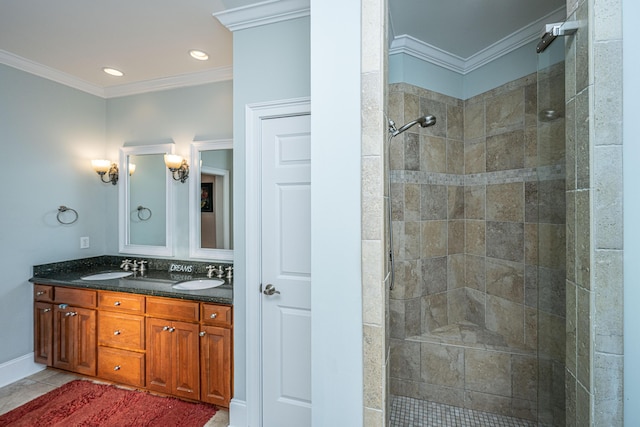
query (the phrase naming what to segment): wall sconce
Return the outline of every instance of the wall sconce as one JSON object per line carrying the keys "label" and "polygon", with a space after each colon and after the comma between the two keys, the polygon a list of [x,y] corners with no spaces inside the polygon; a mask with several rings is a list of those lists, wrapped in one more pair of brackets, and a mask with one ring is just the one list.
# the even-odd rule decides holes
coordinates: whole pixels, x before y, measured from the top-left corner
{"label": "wall sconce", "polygon": [[[99,175],[102,182],[107,183],[111,182],[114,186],[118,181],[119,173],[117,165],[108,160],[92,160],[92,166],[95,172]],[[107,173],[109,177],[109,180],[104,181],[104,177]]]}
{"label": "wall sconce", "polygon": [[189,167],[186,160],[182,156],[171,154],[165,154],[164,157],[165,164],[172,173],[174,180],[184,183],[189,175]]}

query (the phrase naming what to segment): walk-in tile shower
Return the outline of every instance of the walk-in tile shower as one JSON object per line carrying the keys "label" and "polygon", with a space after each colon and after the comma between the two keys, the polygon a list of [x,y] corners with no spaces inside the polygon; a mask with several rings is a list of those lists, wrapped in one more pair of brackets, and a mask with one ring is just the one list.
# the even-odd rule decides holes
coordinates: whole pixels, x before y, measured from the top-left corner
{"label": "walk-in tile shower", "polygon": [[436,116],[437,124],[424,128],[415,126],[393,139],[389,157],[395,265],[395,287],[390,292],[390,394],[531,420],[541,425],[564,425],[565,319],[565,189],[564,62],[560,61],[533,73],[466,100],[457,99],[404,83],[390,84],[388,116],[401,123],[429,114]]}

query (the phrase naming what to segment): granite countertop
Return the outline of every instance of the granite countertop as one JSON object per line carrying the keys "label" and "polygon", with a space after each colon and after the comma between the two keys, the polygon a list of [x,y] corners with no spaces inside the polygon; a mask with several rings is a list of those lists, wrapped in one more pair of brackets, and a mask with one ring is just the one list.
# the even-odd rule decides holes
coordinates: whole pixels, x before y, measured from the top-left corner
{"label": "granite countertop", "polygon": [[[34,275],[29,281],[38,284],[113,291],[200,301],[229,305],[233,304],[233,280],[223,278],[224,284],[214,288],[199,290],[179,290],[171,287],[181,281],[203,279],[207,278],[205,266],[212,264],[192,261],[162,260],[153,260],[145,258],[149,263],[149,268],[143,275],[136,271],[130,276],[124,278],[104,280],[82,280],[82,277],[93,274],[112,271],[124,271],[118,267],[124,257],[103,256],[86,259],[34,266]],[[193,265],[193,272],[169,272],[170,264]]]}

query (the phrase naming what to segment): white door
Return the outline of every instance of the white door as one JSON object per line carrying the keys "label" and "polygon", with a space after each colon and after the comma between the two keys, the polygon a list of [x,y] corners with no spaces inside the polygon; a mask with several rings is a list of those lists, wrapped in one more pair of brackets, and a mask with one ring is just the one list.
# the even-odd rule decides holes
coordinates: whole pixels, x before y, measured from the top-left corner
{"label": "white door", "polygon": [[310,115],[302,115],[262,120],[261,139],[261,245],[262,321],[262,402],[264,427],[305,427],[311,425],[311,322],[310,299],[311,284],[310,223]]}

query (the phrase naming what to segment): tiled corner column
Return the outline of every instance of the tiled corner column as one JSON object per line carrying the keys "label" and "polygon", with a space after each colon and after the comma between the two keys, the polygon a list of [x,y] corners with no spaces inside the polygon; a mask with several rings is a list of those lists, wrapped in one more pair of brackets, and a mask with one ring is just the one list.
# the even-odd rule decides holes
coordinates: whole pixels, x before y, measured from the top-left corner
{"label": "tiled corner column", "polygon": [[362,202],[362,271],[363,335],[364,425],[368,427],[386,427],[388,418],[387,367],[388,344],[386,323],[388,308],[387,287],[384,280],[386,272],[384,183],[385,174],[383,150],[386,133],[385,111],[386,107],[386,69],[387,53],[386,34],[387,0],[370,0],[362,3],[362,48],[361,52],[362,76],[361,80],[362,100]]}
{"label": "tiled corner column", "polygon": [[567,63],[566,75],[567,123],[567,238],[567,415],[567,426],[621,426],[623,422],[623,300],[622,261],[623,257],[622,208],[622,19],[620,0],[567,0],[567,12],[570,20],[579,20],[583,24],[576,35],[566,39]]}

